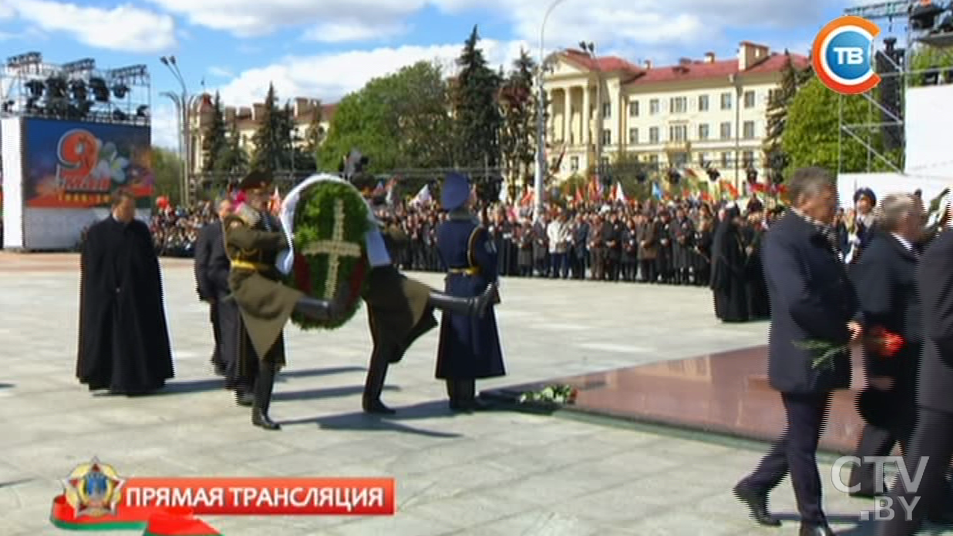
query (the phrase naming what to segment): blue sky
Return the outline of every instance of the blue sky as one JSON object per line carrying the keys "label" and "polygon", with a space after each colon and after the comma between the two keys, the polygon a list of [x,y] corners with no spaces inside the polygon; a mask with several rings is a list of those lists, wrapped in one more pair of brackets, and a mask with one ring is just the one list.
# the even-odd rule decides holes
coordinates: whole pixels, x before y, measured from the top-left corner
{"label": "blue sky", "polygon": [[[314,97],[330,104],[370,79],[419,60],[435,60],[452,70],[452,61],[474,24],[478,24],[488,58],[495,64],[509,63],[523,46],[538,54],[539,29],[551,0],[271,0],[97,0],[71,3],[52,0],[0,0],[0,44],[6,56],[39,50],[48,62],[61,63],[92,56],[102,68],[147,63],[153,76],[154,143],[170,147],[175,145],[173,105],[156,97],[160,92],[179,88],[158,57],[174,53],[191,92],[219,89],[227,103],[246,105],[261,98],[272,80],[281,98]],[[563,0],[553,11],[546,25],[546,49],[574,46],[581,40],[595,42],[597,53],[618,55],[636,63],[650,59],[657,65],[687,57],[700,58],[708,50],[720,57],[733,57],[739,41],[748,40],[806,53],[818,29],[857,0],[762,0],[756,4],[746,0]]]}

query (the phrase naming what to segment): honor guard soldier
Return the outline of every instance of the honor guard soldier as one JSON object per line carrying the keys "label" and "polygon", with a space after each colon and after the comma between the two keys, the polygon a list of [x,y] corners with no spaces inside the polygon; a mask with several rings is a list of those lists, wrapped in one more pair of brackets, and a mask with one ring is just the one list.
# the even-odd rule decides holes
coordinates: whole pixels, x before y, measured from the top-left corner
{"label": "honor guard soldier", "polygon": [[[445,290],[448,294],[459,298],[472,299],[481,296],[497,282],[498,254],[486,228],[481,227],[469,209],[472,193],[469,181],[465,176],[453,173],[444,180],[441,203],[449,218],[437,229],[437,242],[439,254],[448,271]],[[473,318],[445,310],[442,319],[435,377],[445,380],[451,409],[455,411],[470,411],[483,409],[484,405],[476,398],[475,380],[505,375],[502,351],[492,304],[480,318]]]}
{"label": "honor guard soldier", "polygon": [[253,391],[252,423],[269,431],[281,428],[268,415],[276,371],[285,364],[283,329],[292,313],[296,312],[318,320],[333,318],[342,312],[342,304],[348,303],[344,285],[332,302],[307,297],[301,292],[280,283],[281,276],[275,265],[279,251],[289,248],[279,222],[267,210],[271,180],[268,175],[256,171],[248,175],[239,186],[245,197],[244,203],[238,207],[234,214],[225,219],[225,241],[231,263],[229,282],[232,297],[238,306],[241,318],[239,345],[239,373],[243,387],[238,390],[240,404],[242,391]]}

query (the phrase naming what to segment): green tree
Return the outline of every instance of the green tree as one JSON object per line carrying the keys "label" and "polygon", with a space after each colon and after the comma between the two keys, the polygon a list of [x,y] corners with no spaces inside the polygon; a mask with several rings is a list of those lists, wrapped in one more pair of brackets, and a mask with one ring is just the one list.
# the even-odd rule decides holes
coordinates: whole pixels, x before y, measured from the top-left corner
{"label": "green tree", "polygon": [[782,173],[787,166],[789,158],[782,148],[782,144],[785,127],[787,123],[788,111],[798,91],[800,83],[806,81],[793,62],[790,54],[786,49],[785,54],[785,63],[781,72],[781,79],[778,88],[771,92],[766,115],[766,135],[764,140],[763,149],[768,165],[774,172]]}
{"label": "green tree", "polygon": [[368,171],[378,172],[396,169],[446,167],[452,165],[452,126],[448,111],[448,88],[440,67],[427,62],[420,62],[391,75],[371,80],[360,90],[347,96],[338,103],[327,138],[321,146],[319,160],[324,169],[336,171],[346,155],[353,149],[358,149],[370,159]]}
{"label": "green tree", "polygon": [[953,66],[953,49],[943,48],[939,48],[923,45],[913,52],[911,56],[910,67],[909,71],[915,73],[910,76],[909,83],[910,86],[921,86],[926,85],[928,79],[936,75],[932,73],[922,71],[929,71],[933,70],[942,78],[944,75],[949,76],[950,70]]}
{"label": "green tree", "polygon": [[500,146],[504,167],[508,171],[510,183],[527,185],[531,176],[531,170],[534,163],[536,146],[535,131],[538,109],[534,92],[533,76],[536,67],[535,63],[525,50],[521,50],[520,56],[514,63],[514,67],[501,89],[499,100],[503,118],[503,127],[500,134]]}
{"label": "green tree", "polygon": [[463,167],[495,167],[499,164],[500,154],[499,132],[503,122],[497,102],[497,98],[501,84],[500,76],[489,67],[481,49],[477,47],[479,40],[477,28],[475,25],[457,62],[460,70],[455,82],[453,103],[455,115],[458,147],[457,164]]}
{"label": "green tree", "polygon": [[269,88],[265,101],[261,122],[254,135],[254,141],[255,149],[252,155],[250,165],[252,169],[274,172],[287,170],[291,168],[291,136],[293,128],[293,119],[290,113],[290,105],[279,109],[273,83]]}
{"label": "green tree", "polygon": [[223,108],[219,93],[217,91],[213,102],[211,122],[207,128],[202,142],[203,158],[203,172],[210,172],[218,169],[218,162],[227,150],[226,127]]}
{"label": "green tree", "polygon": [[326,134],[322,125],[323,118],[322,109],[322,105],[318,100],[314,105],[307,129],[305,135],[305,150],[317,160],[320,147],[325,138]]}
{"label": "green tree", "polygon": [[154,146],[151,151],[152,161],[152,170],[155,182],[155,196],[166,196],[175,204],[183,203],[181,188],[183,165],[182,159],[172,151]]}
{"label": "green tree", "polygon": [[226,147],[221,156],[218,160],[216,170],[217,174],[227,177],[243,174],[247,169],[249,165],[249,161],[247,153],[241,143],[241,138],[237,129],[237,125],[233,123],[230,128],[228,133]]}

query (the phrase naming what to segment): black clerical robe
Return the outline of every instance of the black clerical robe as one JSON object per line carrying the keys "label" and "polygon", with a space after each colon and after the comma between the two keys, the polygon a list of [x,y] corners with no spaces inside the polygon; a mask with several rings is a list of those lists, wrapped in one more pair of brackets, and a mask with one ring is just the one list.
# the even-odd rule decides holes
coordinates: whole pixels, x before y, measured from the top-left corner
{"label": "black clerical robe", "polygon": [[739,227],[730,221],[724,221],[719,224],[715,234],[712,251],[712,262],[711,285],[714,296],[715,315],[724,322],[741,322],[750,320],[747,290],[746,257],[745,247]]}
{"label": "black clerical robe", "polygon": [[81,256],[80,323],[76,374],[79,380],[93,390],[107,389],[116,394],[145,394],[163,387],[166,380],[174,377],[171,349],[164,309],[160,268],[149,228],[138,219],[127,224],[110,217],[91,226],[85,238]]}

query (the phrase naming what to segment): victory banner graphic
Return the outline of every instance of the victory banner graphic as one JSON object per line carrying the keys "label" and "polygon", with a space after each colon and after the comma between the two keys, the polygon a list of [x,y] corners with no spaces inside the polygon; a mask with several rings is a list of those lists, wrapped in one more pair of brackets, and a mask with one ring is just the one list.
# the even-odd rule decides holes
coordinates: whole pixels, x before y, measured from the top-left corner
{"label": "victory banner graphic", "polygon": [[142,536],[220,536],[219,532],[196,515],[230,516],[241,515],[393,515],[395,510],[395,481],[388,478],[123,478],[113,467],[94,458],[91,462],[77,466],[63,482],[64,492],[52,500],[51,521],[57,527],[68,530],[127,530],[142,531]]}
{"label": "victory banner graphic", "polygon": [[151,131],[149,126],[79,122],[42,119],[27,119],[24,123],[24,201],[28,208],[89,208],[108,204],[110,192],[121,187],[129,189],[140,200],[136,203],[142,208],[149,206],[149,199],[154,193],[154,177],[151,161]]}

